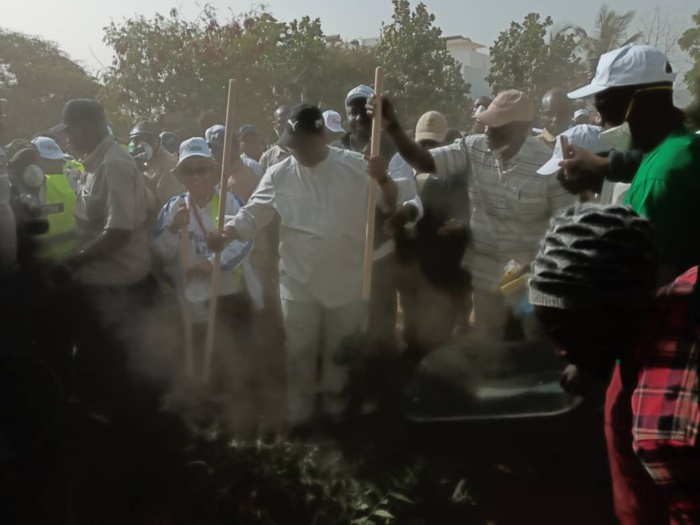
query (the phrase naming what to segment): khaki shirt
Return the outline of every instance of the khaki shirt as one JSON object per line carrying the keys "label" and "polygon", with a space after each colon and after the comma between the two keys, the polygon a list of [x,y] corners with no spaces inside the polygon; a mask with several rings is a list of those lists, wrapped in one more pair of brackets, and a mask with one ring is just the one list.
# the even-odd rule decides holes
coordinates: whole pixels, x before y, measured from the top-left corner
{"label": "khaki shirt", "polygon": [[134,160],[129,153],[120,147],[112,136],[107,136],[85,160],[85,172],[80,178],[75,208],[76,228],[81,247],[85,247],[96,239],[107,229],[124,230],[131,232],[127,241],[113,253],[93,261],[80,269],[77,276],[81,283],[95,285],[129,285],[144,279],[149,273],[151,261],[147,221],[148,211],[148,190]]}
{"label": "khaki shirt", "polygon": [[262,155],[259,162],[263,169],[266,170],[275,165],[285,160],[291,156],[291,153],[287,150],[278,145],[274,145]]}
{"label": "khaki shirt", "polygon": [[180,182],[172,171],[177,164],[177,157],[167,151],[162,147],[158,147],[153,156],[148,163],[148,169],[144,174],[147,186],[155,196],[158,210],[173,197],[183,194],[187,191],[185,187]]}

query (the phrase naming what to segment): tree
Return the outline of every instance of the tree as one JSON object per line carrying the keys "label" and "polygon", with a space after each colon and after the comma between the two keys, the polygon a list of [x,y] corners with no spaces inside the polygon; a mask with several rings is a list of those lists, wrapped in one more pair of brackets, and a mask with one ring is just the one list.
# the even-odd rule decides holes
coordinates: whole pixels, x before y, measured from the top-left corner
{"label": "tree", "polygon": [[576,40],[572,34],[560,31],[550,31],[554,21],[548,16],[543,21],[538,13],[529,13],[521,23],[512,22],[508,30],[501,32],[494,44],[490,49],[491,61],[491,69],[487,80],[495,93],[510,89],[522,90],[538,101],[545,92],[554,87],[573,88],[581,84],[585,77],[585,72],[580,58],[576,56]]}
{"label": "tree", "polygon": [[637,32],[628,37],[628,32],[635,16],[635,11],[628,11],[620,14],[606,5],[602,5],[596,17],[593,34],[589,34],[582,26],[568,26],[566,29],[572,32],[577,37],[579,49],[590,65],[596,62],[603,54],[623,46],[637,42],[642,38],[643,32]]}
{"label": "tree", "polygon": [[370,82],[374,62],[366,51],[339,42],[333,47],[328,45],[319,20],[307,17],[287,23],[276,20],[270,13],[262,10],[235,15],[225,20],[220,19],[216,10],[207,6],[200,17],[193,21],[182,20],[174,8],[167,17],[159,14],[150,19],[139,17],[106,27],[105,41],[114,51],[114,61],[105,78],[104,101],[117,111],[121,110],[131,118],[157,118],[164,114],[182,114],[181,132],[188,134],[201,133],[210,122],[222,122],[224,116],[228,78],[236,79],[235,126],[251,123],[268,130],[271,113],[277,105],[304,102],[319,104],[341,104],[347,91],[361,82]]}
{"label": "tree", "polygon": [[34,134],[46,130],[60,121],[62,107],[70,99],[82,97],[94,97],[99,89],[97,82],[80,64],[72,60],[52,42],[12,31],[0,30],[0,98],[8,99],[8,110],[6,138],[10,140],[17,138],[31,138]]}
{"label": "tree", "polygon": [[669,58],[678,50],[678,42],[682,34],[682,30],[679,20],[671,16],[668,12],[657,5],[655,8],[640,18],[639,28],[641,35],[639,39],[640,42],[663,51]]}
{"label": "tree", "polygon": [[434,110],[442,112],[453,126],[458,126],[468,116],[469,100],[469,86],[463,78],[460,65],[448,52],[440,28],[434,26],[435,16],[427,10],[426,5],[420,2],[412,12],[409,0],[392,0],[394,5],[393,22],[382,26],[381,38],[377,51],[379,59],[385,70],[385,92],[392,96],[398,110],[407,123],[414,123],[425,111]]}
{"label": "tree", "polygon": [[695,27],[686,30],[679,41],[680,50],[687,52],[693,62],[693,66],[685,75],[685,80],[689,90],[694,97],[694,101],[692,106],[688,112],[691,122],[696,128],[700,128],[700,10],[692,18]]}

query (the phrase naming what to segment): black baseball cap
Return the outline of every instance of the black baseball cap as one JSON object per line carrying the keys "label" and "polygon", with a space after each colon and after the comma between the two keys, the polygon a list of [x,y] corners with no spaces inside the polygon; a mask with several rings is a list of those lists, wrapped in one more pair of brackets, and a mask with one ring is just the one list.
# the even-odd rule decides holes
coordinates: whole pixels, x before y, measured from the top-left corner
{"label": "black baseball cap", "polygon": [[318,107],[308,104],[300,104],[292,108],[290,115],[285,124],[284,131],[281,136],[279,141],[279,145],[285,147],[293,147],[303,141],[311,137],[322,135],[324,133],[325,123],[322,112]]}
{"label": "black baseball cap", "polygon": [[50,133],[56,133],[64,131],[69,127],[79,125],[85,122],[94,121],[106,121],[106,118],[103,106],[93,99],[74,99],[65,104],[62,113],[62,123],[50,129]]}

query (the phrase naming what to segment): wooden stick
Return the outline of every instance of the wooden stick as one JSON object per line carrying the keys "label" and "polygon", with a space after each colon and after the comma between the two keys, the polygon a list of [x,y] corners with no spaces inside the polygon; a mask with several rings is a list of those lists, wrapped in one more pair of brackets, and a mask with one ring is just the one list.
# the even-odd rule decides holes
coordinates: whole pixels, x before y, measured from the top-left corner
{"label": "wooden stick", "polygon": [[[185,298],[182,305],[183,313],[184,335],[184,355],[185,377],[189,380],[194,378],[194,360],[193,337],[193,326],[192,309],[189,301]],[[183,276],[183,282],[186,286],[186,273],[190,265],[189,260],[190,251],[189,242],[189,230],[186,225],[180,231],[179,257]]]}
{"label": "wooden stick", "polygon": [[[234,134],[233,127],[234,92],[235,80],[229,80],[226,118],[225,139],[223,153],[218,216],[218,231],[222,233],[224,226],[227,191],[227,180],[230,174],[230,167],[231,145]],[[211,279],[211,289],[209,301],[209,312],[206,337],[203,373],[203,382],[206,386],[210,380],[214,349],[214,340],[220,278],[221,260],[221,252],[216,252]]]}
{"label": "wooden stick", "polygon": [[[367,217],[365,239],[365,245],[363,275],[362,300],[369,300],[371,291],[372,271],[372,267],[374,247],[374,241],[376,206],[377,184],[372,180],[369,185],[367,209]],[[375,156],[380,154],[381,124],[382,120],[382,102],[381,98],[383,91],[383,67],[377,67],[375,71],[375,81],[374,85],[375,101],[370,152],[370,156]]]}

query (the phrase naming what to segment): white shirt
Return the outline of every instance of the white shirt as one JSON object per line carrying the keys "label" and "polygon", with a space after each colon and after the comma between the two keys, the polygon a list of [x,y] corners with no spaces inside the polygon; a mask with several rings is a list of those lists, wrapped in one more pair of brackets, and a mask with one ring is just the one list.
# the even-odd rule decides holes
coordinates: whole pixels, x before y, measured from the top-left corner
{"label": "white shirt", "polygon": [[[415,203],[418,196],[417,185],[414,171],[397,152],[390,162],[388,168],[388,174],[394,181],[397,185],[398,190],[397,201],[397,206],[408,202]],[[394,239],[389,239],[380,246],[376,248],[373,254],[373,261],[381,260],[395,250],[395,243]],[[409,227],[415,225],[415,221],[408,225]]]}
{"label": "white shirt", "polygon": [[[167,228],[171,223],[175,214],[184,203],[189,208],[191,214],[187,232],[189,239],[189,264],[193,265],[202,260],[207,259],[213,264],[216,255],[207,248],[206,233],[216,230],[215,221],[219,210],[212,210],[213,198],[204,208],[199,208],[189,200],[189,192],[169,199],[160,212],[151,244],[154,254],[164,262],[166,272],[175,284],[180,301],[185,301],[183,273],[179,256],[180,232],[173,234]],[[235,241],[229,244],[221,255],[221,275],[218,295],[223,296],[241,292],[246,286],[256,308],[262,308],[262,289],[257,275],[248,259],[253,247],[253,240],[246,242]],[[235,215],[244,204],[238,197],[228,192],[226,203],[226,215]],[[204,305],[198,304],[193,307],[194,322],[206,321],[208,308]],[[235,271],[239,268],[243,270],[243,283]],[[199,215],[200,221],[195,218],[194,213]],[[205,231],[201,231],[200,220]]]}
{"label": "white shirt", "polygon": [[601,205],[623,205],[628,191],[632,184],[624,183],[616,183],[606,180],[605,179],[598,201]]}
{"label": "white shirt", "polygon": [[256,161],[252,158],[242,153],[241,158],[244,164],[253,170],[257,177],[260,178],[263,176],[265,170],[260,163]]}
{"label": "white shirt", "polygon": [[283,299],[296,301],[317,302],[328,308],[343,306],[361,299],[367,207],[367,196],[370,180],[366,170],[367,165],[361,154],[330,147],[328,157],[314,168],[301,166],[293,156],[269,168],[261,180],[260,184],[245,206],[227,224],[236,228],[242,240],[248,240],[269,223],[277,213],[280,217],[280,294]]}
{"label": "white shirt", "polygon": [[529,136],[515,157],[505,162],[490,151],[484,135],[471,135],[445,147],[431,150],[435,163],[437,176],[446,176],[457,173],[466,173],[471,209],[470,225],[472,241],[465,255],[464,265],[472,273],[475,290],[492,290],[499,282],[507,263],[512,259],[526,265],[532,261],[537,252],[539,243],[549,226],[549,220],[563,208],[575,202],[575,197],[562,187],[554,175],[546,176],[535,173],[551,156],[551,150],[534,138]]}

